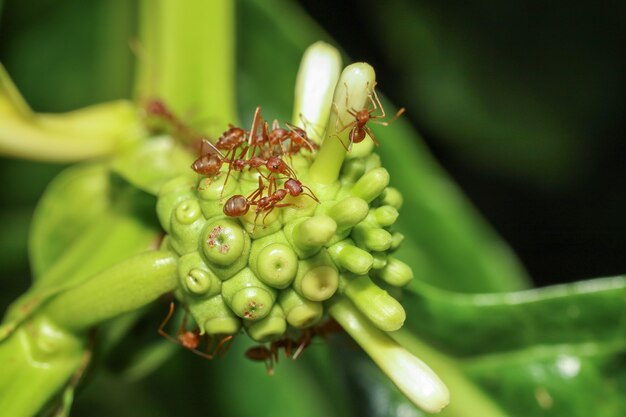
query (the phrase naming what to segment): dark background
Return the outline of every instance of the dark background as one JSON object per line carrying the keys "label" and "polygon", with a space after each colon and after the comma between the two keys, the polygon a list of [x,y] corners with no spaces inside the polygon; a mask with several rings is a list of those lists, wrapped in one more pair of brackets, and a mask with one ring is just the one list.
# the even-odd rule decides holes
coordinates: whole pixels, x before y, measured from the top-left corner
{"label": "dark background", "polygon": [[395,104],[407,107],[407,115],[423,136],[431,150],[483,214],[514,249],[538,285],[625,273],[624,248],[626,201],[626,119],[624,110],[626,86],[626,2],[610,1],[598,3],[561,1],[527,1],[495,2],[482,0],[451,2],[433,0],[357,1],[300,0],[300,4],[329,32],[353,59],[369,62],[376,68],[380,87]]}
{"label": "dark background", "polygon": [[[625,229],[626,195],[623,184],[626,155],[624,106],[626,71],[624,48],[626,7],[624,2],[513,1],[500,3],[488,1],[444,2],[432,0],[361,1],[299,0],[299,4],[356,60],[369,61],[377,70],[380,89],[396,104],[407,108],[406,115],[423,136],[431,150],[482,213],[514,249],[539,285],[625,273],[626,263],[623,253]],[[109,42],[134,23],[134,6],[129,6],[127,15],[118,17],[116,27],[98,26],[98,19],[118,7],[119,1],[89,3],[73,0],[63,2],[26,0],[7,2],[0,16],[0,60],[6,65],[32,106],[39,111],[64,111],[97,101],[128,96],[132,59],[130,52],[113,60],[98,52],[105,39]],[[5,182],[0,197],[2,234],[3,276],[26,275],[26,232],[34,203],[60,166],[0,159],[0,176]],[[60,50],[65,59],[56,62]],[[73,42],[66,41],[69,32]]]}

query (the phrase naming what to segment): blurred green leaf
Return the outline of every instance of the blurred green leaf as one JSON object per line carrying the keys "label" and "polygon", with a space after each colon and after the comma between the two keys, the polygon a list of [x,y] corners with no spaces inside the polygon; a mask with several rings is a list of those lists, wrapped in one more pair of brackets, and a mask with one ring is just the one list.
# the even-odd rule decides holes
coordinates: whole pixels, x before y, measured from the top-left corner
{"label": "blurred green leaf", "polygon": [[130,148],[125,150],[115,157],[112,162],[112,170],[123,177],[128,182],[146,193],[157,195],[162,184],[174,177],[186,175],[193,179],[197,176],[190,167],[194,159],[191,153],[173,138],[168,136],[162,136],[137,143]]}

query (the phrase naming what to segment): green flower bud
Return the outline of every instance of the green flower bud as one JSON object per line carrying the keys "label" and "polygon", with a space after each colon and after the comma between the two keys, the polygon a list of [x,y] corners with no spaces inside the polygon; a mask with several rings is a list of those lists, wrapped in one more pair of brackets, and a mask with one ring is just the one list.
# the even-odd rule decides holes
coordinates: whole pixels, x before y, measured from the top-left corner
{"label": "green flower bud", "polygon": [[395,250],[400,246],[404,239],[404,235],[400,232],[396,232],[392,234],[392,240],[389,251],[393,251]]}
{"label": "green flower bud", "polygon": [[251,242],[249,236],[237,222],[226,218],[221,218],[207,223],[201,235],[201,244],[202,252],[211,268],[219,278],[226,279],[238,272],[247,265]]}
{"label": "green flower bud", "polygon": [[313,257],[300,262],[297,275],[293,283],[294,290],[306,298],[313,301],[321,301],[329,299],[336,292],[339,282],[339,276],[336,268],[331,258],[325,249]]}
{"label": "green flower bud", "polygon": [[399,210],[402,206],[403,202],[403,198],[401,193],[395,188],[391,187],[387,187],[383,192],[381,197],[382,197],[381,203],[385,205],[389,205]]}
{"label": "green flower bud", "polygon": [[347,281],[342,287],[343,292],[363,314],[369,318],[378,328],[384,331],[394,331],[401,328],[406,318],[406,314],[400,303],[385,291],[372,282],[368,276],[348,277],[341,275]]}
{"label": "green flower bud", "polygon": [[386,227],[390,226],[396,222],[399,213],[393,206],[389,205],[384,205],[373,210],[373,216],[377,224],[382,227]]}
{"label": "green flower bud", "polygon": [[298,328],[302,328],[309,327],[315,324],[322,318],[324,310],[321,303],[312,301],[305,298],[300,295],[292,289],[287,289],[280,292],[278,299],[278,303],[282,308],[286,317],[287,322],[292,326]]}
{"label": "green flower bud", "polygon": [[375,168],[368,172],[355,183],[351,190],[352,195],[362,198],[369,203],[381,194],[388,184],[390,179],[389,174],[384,168]]}
{"label": "green flower bud", "polygon": [[276,296],[275,290],[260,281],[249,268],[245,268],[222,284],[222,294],[227,304],[237,316],[249,320],[257,320],[266,316],[270,311],[274,303]]}
{"label": "green flower bud", "polygon": [[[365,171],[366,173],[374,169],[381,167],[381,160],[379,155],[375,153],[372,153],[365,158],[364,157],[365,167]],[[373,142],[371,141],[364,141],[367,142]]]}
{"label": "green flower bud", "polygon": [[385,251],[389,249],[392,241],[392,237],[390,233],[383,229],[370,226],[372,225],[362,223],[353,229],[352,236],[359,246],[364,247],[373,251]]}
{"label": "green flower bud", "polygon": [[170,224],[171,234],[172,238],[171,245],[176,252],[181,255],[197,250],[200,233],[206,222],[202,214],[198,201],[195,199],[189,199],[179,202],[172,213]]}
{"label": "green flower bud", "polygon": [[293,242],[301,251],[309,253],[312,251],[317,251],[333,237],[337,228],[337,225],[333,219],[324,215],[318,215],[309,218],[297,224],[292,233]]}
{"label": "green flower bud", "polygon": [[300,218],[286,224],[283,230],[287,240],[300,258],[306,258],[311,256],[318,252],[324,244],[328,243],[333,237],[336,230],[336,223],[330,217],[323,215],[318,215],[308,218]]}
{"label": "green flower bud", "polygon": [[390,255],[387,259],[387,265],[376,275],[381,279],[392,286],[401,287],[407,285],[413,278],[413,273],[410,267],[405,263]]}
{"label": "green flower bud", "polygon": [[348,184],[356,182],[365,172],[366,165],[364,160],[360,158],[354,159],[349,159],[344,162],[342,169],[340,178],[342,182]]}
{"label": "green flower bud", "polygon": [[254,340],[261,343],[269,342],[278,339],[283,336],[287,329],[287,324],[285,314],[282,309],[278,304],[275,304],[267,316],[257,321],[244,321],[244,326],[248,335]]}
{"label": "green flower bud", "polygon": [[373,262],[372,269],[376,270],[381,269],[385,267],[387,263],[387,254],[384,252],[373,252],[372,254],[373,258]]}
{"label": "green flower bud", "polygon": [[327,210],[327,215],[331,217],[336,223],[338,229],[344,229],[353,227],[364,219],[365,219],[369,211],[369,207],[366,201],[357,197],[346,197]]}
{"label": "green flower bud", "polygon": [[355,246],[353,241],[348,240],[344,240],[330,247],[328,251],[334,262],[344,269],[359,275],[367,274],[372,267],[374,260],[373,256],[366,251]]}
{"label": "green flower bud", "polygon": [[197,252],[192,252],[180,257],[178,265],[178,271],[180,283],[187,293],[196,296],[202,296],[210,298],[220,293],[221,289],[221,282],[203,261],[201,255]]}
{"label": "green flower bud", "polygon": [[191,314],[200,328],[202,334],[206,333],[210,335],[232,335],[237,333],[241,326],[241,321],[229,308],[220,294],[208,299],[191,300],[188,306]]}

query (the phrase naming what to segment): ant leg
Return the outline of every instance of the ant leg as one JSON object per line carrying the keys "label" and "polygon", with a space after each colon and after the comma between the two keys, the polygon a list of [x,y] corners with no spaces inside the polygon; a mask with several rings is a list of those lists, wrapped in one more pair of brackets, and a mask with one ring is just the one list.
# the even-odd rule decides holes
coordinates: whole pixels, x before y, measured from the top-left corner
{"label": "ant leg", "polygon": [[229,335],[220,339],[216,348],[214,352],[214,355],[220,355],[222,356],[226,354],[232,345],[232,341],[235,337],[233,335]]}
{"label": "ant leg", "polygon": [[379,147],[379,143],[376,139],[373,133],[369,127],[365,126],[363,128],[364,130],[370,137],[377,147],[378,145]]}
{"label": "ant leg", "polygon": [[[404,108],[400,108],[396,114],[390,120],[386,121],[371,120],[371,122],[379,125],[386,126],[390,125],[393,122],[404,113],[406,109],[403,107]],[[381,118],[385,116],[380,116]],[[380,117],[376,117],[374,118],[378,118]]]}
{"label": "ant leg", "polygon": [[312,338],[310,329],[304,329],[303,332],[302,336],[300,340],[300,344],[298,348],[294,354],[293,353],[292,359],[295,360],[301,355],[305,348],[309,346],[311,342]]}
{"label": "ant leg", "polygon": [[171,302],[169,311],[167,315],[159,327],[158,330],[159,335],[177,344],[181,343],[175,338],[169,335],[164,329],[172,317],[174,312],[174,302]]}
{"label": "ant leg", "polygon": [[261,176],[257,179],[259,180],[259,184],[257,189],[250,194],[247,198],[250,202],[254,202],[256,198],[262,197],[262,193],[265,187],[265,186],[262,181],[262,180]]}
{"label": "ant leg", "polygon": [[369,117],[372,118],[384,118],[385,116],[385,111],[376,92],[375,87],[372,91],[372,93],[368,96],[373,106],[373,109],[368,113],[373,114],[376,110],[380,109],[381,113],[380,115],[374,116]]}

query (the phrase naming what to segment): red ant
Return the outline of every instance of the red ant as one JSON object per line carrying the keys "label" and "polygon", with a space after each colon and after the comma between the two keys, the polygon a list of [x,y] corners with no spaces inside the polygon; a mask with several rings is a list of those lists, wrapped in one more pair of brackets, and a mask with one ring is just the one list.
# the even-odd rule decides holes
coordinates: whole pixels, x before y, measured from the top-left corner
{"label": "red ant", "polygon": [[[385,122],[371,119],[380,119],[386,117],[384,109],[380,101],[374,87],[368,97],[372,106],[363,107],[361,110],[349,109],[346,111],[356,119],[352,122],[340,128],[342,129],[336,130],[335,136],[346,129],[351,128],[349,135],[350,142],[348,147],[340,140],[346,151],[350,151],[353,143],[359,143],[363,141],[366,134],[370,136],[377,147],[379,144],[370,128],[366,125],[370,120],[374,123],[385,126],[389,125],[405,112],[405,108],[401,108],[391,119]],[[382,113],[379,115],[373,115],[379,108]],[[348,105],[348,97],[346,93],[346,108]],[[338,112],[336,104],[334,109]],[[339,125],[339,117],[336,124]],[[347,83],[345,86],[347,92]]]}
{"label": "red ant", "polygon": [[[252,347],[245,352],[247,358],[254,361],[264,361],[269,375],[273,375],[274,371],[274,364],[278,362],[280,348],[284,348],[286,358],[290,358],[294,360],[298,359],[304,350],[311,345],[313,338],[317,336],[327,340],[328,334],[344,331],[335,320],[331,319],[322,324],[311,328],[302,329],[302,334],[298,340],[287,338],[280,339],[270,343],[269,347],[262,345]],[[298,346],[294,353],[293,349],[297,344]]]}
{"label": "red ant", "polygon": [[[171,133],[176,138],[185,143],[192,143],[198,139],[200,135],[195,132],[179,119],[180,118],[171,111],[161,99],[152,99],[147,102],[144,107],[147,118],[154,118],[163,122],[165,125],[170,127]],[[162,126],[154,126],[153,124],[152,129],[157,131],[161,130]],[[169,129],[162,129],[167,131]]]}
{"label": "red ant", "polygon": [[[264,129],[264,134],[267,138],[270,149],[274,149],[276,146],[280,147],[280,154],[294,155],[299,152],[302,148],[306,148],[311,152],[315,152],[317,146],[308,136],[305,130],[289,123],[285,123],[288,129],[281,128],[277,120],[274,120],[271,131],[268,130],[268,124],[265,122]],[[289,141],[289,148],[285,150],[282,143],[288,141]]]}
{"label": "red ant", "polygon": [[173,315],[174,311],[174,302],[171,302],[168,314],[159,327],[158,332],[161,336],[175,343],[180,345],[198,355],[206,359],[211,360],[219,354],[224,354],[230,347],[230,341],[235,337],[231,334],[220,339],[215,349],[212,349],[214,340],[211,336],[209,338],[205,352],[198,350],[200,344],[203,337],[200,333],[199,329],[192,331],[187,330],[186,326],[187,322],[187,311],[185,310],[182,323],[178,330],[176,338],[168,334],[164,329],[167,324]]}
{"label": "red ant", "polygon": [[[259,177],[259,186],[252,194],[247,197],[240,195],[236,195],[229,198],[224,206],[223,210],[226,215],[232,217],[239,217],[244,215],[248,212],[251,205],[257,206],[255,210],[256,214],[254,221],[255,225],[258,217],[262,212],[266,212],[263,218],[263,224],[269,214],[276,208],[285,207],[295,205],[292,203],[279,203],[288,195],[296,197],[302,195],[306,195],[319,203],[319,201],[308,187],[303,185],[299,180],[292,178],[288,178],[283,185],[284,188],[271,191],[276,188],[275,178],[271,178],[267,197],[262,197],[265,186],[262,181],[261,177]],[[303,191],[308,190],[308,192]]]}
{"label": "red ant", "polygon": [[[222,165],[226,160],[217,147],[207,140],[202,140],[201,151],[201,155],[192,163],[191,168],[199,174],[212,178],[218,175]],[[211,150],[205,153],[203,149],[206,144]]]}

